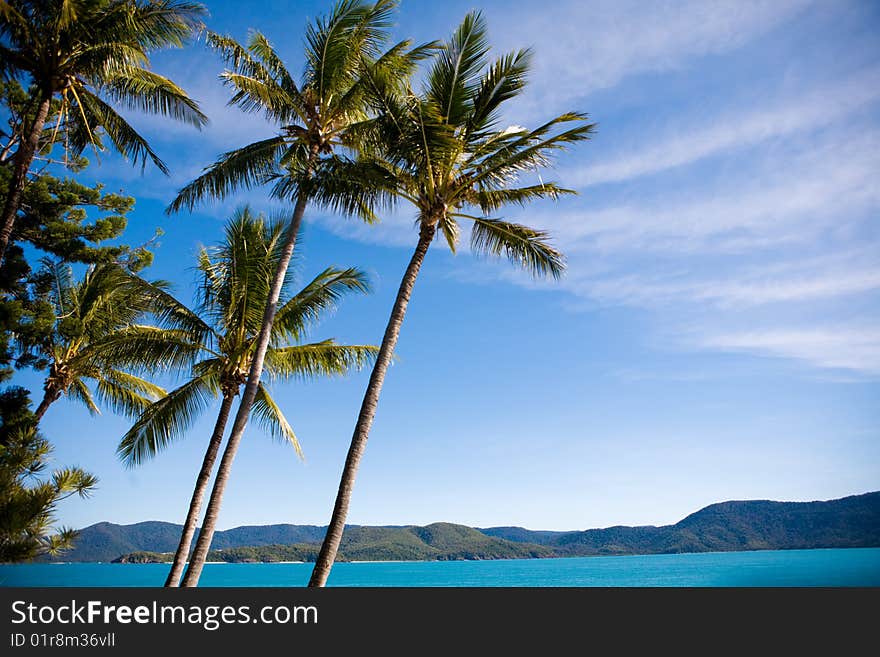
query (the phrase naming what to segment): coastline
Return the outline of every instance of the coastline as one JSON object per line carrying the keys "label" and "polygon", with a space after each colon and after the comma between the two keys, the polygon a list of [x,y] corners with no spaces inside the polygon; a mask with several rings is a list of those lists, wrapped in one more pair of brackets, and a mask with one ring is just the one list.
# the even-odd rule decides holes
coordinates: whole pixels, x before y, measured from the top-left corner
{"label": "coastline", "polygon": [[[869,548],[827,548],[792,550],[765,550],[642,555],[625,555],[624,559],[582,557],[566,558],[444,562],[412,561],[359,561],[352,568],[341,562],[331,576],[330,586],[357,587],[751,587],[880,587],[880,547]],[[0,587],[161,587],[169,564],[135,564],[143,567],[121,568],[109,563],[81,563],[53,564],[28,564],[0,565]],[[237,564],[240,568],[208,568],[203,572],[202,587],[305,587],[311,568],[311,563],[285,564],[276,562]]]}
{"label": "coastline", "polygon": [[[566,561],[582,559],[602,559],[611,558],[616,559],[654,557],[675,557],[679,556],[698,557],[705,555],[750,554],[833,551],[842,550],[879,550],[880,545],[845,547],[808,547],[732,550],[710,550],[686,552],[657,552],[574,555],[562,555],[531,557],[513,557],[470,559],[404,559],[382,560],[338,560],[335,565],[352,564],[388,564],[457,563],[513,562],[529,562]],[[171,561],[130,562],[107,561],[71,561],[61,562],[12,563],[0,562],[0,566],[21,566],[42,565],[65,566],[88,565],[115,565],[126,566],[171,565]],[[314,564],[314,561],[205,561],[206,565],[293,565]]]}

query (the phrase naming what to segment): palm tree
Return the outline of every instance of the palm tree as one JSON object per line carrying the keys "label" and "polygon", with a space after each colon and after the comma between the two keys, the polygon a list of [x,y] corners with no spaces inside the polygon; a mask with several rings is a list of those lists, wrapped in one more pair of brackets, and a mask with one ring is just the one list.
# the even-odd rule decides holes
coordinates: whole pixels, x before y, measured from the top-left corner
{"label": "palm tree", "polygon": [[[594,128],[581,113],[565,113],[530,131],[520,127],[497,129],[503,102],[516,97],[524,86],[530,58],[529,50],[511,53],[490,64],[485,23],[479,12],[468,15],[438,54],[428,74],[424,94],[396,94],[393,89],[377,83],[375,101],[383,116],[376,124],[375,155],[352,162],[337,162],[334,170],[315,183],[329,202],[349,211],[356,211],[365,196],[376,196],[376,184],[383,184],[388,192],[415,205],[419,234],[415,252],[405,270],[360,410],[341,479],[331,521],[310,580],[309,586],[324,586],[341,541],[358,466],[364,452],[381,391],[418,273],[435,235],[441,233],[453,252],[459,240],[459,218],[472,221],[471,250],[504,256],[536,275],[560,276],[564,267],[563,256],[548,244],[546,232],[489,216],[511,202],[522,205],[535,199],[555,198],[570,191],[539,179],[533,184],[520,184],[521,175],[547,165],[550,154],[568,144],[587,139]],[[469,206],[479,209],[480,216],[463,212]]]}
{"label": "palm tree", "polygon": [[13,175],[0,220],[0,261],[5,253],[13,228],[27,174],[41,141],[51,103],[56,98],[61,101],[57,124],[52,130],[51,145],[63,121],[68,147],[77,156],[89,144],[100,147],[99,127],[121,154],[143,164],[150,159],[165,173],[166,167],[142,136],[117,113],[110,103],[116,103],[141,111],[161,114],[200,127],[208,120],[183,90],[167,78],[148,70],[148,53],[159,49],[182,46],[187,38],[200,27],[205,10],[202,5],[176,0],[0,0],[0,75],[7,77],[27,76],[35,92],[36,110],[15,154]]}
{"label": "palm tree", "polygon": [[[259,385],[282,285],[308,202],[317,195],[312,182],[318,172],[331,167],[338,150],[354,146],[355,129],[368,122],[366,100],[368,85],[365,69],[383,80],[404,78],[432,44],[409,50],[409,41],[400,42],[384,53],[380,51],[397,0],[379,0],[372,5],[359,0],[339,0],[326,19],[319,19],[306,30],[306,68],[298,86],[263,34],[253,32],[246,48],[229,38],[211,34],[208,41],[225,56],[230,68],[220,76],[236,91],[230,102],[247,111],[263,113],[280,127],[277,135],[224,154],[198,178],[182,189],[168,210],[191,209],[205,197],[222,198],[235,190],[274,181],[273,196],[295,200],[285,241],[265,307],[246,382],[206,512],[206,517],[183,585],[196,585],[212,539],[217,515],[230,469],[258,394]],[[369,197],[366,193],[361,211],[370,216]]]}
{"label": "palm tree", "polygon": [[[138,465],[184,435],[196,418],[219,396],[222,402],[196,482],[183,530],[166,586],[177,586],[190,550],[204,497],[234,401],[246,379],[259,334],[263,311],[286,236],[284,223],[254,216],[247,207],[237,211],[226,228],[226,238],[220,247],[200,251],[198,268],[203,280],[197,313],[180,304],[167,303],[163,327],[133,326],[118,338],[116,346],[120,353],[139,354],[141,368],[152,369],[158,363],[179,365],[194,357],[190,379],[146,409],[122,439],[117,452],[128,466]],[[302,344],[309,325],[334,306],[346,291],[368,292],[365,275],[358,270],[327,268],[295,295],[283,294],[266,355],[266,370],[272,379],[309,378],[342,374],[367,364],[378,348],[364,345],[340,345],[331,340]],[[252,413],[271,435],[291,443],[299,454],[300,448],[293,431],[264,384],[260,383]]]}
{"label": "palm tree", "polygon": [[128,356],[116,347],[116,338],[141,316],[158,308],[156,294],[165,285],[161,281],[149,284],[115,264],[104,264],[90,267],[79,282],[75,282],[70,265],[43,259],[43,268],[37,275],[37,288],[44,290],[41,296],[52,305],[55,317],[51,331],[34,343],[20,344],[21,362],[49,370],[43,385],[44,395],[34,414],[37,424],[51,405],[63,396],[83,404],[94,415],[100,411],[86,381],[94,381],[97,400],[108,405],[116,412],[135,417],[154,401],[166,394],[163,389],[127,371]]}

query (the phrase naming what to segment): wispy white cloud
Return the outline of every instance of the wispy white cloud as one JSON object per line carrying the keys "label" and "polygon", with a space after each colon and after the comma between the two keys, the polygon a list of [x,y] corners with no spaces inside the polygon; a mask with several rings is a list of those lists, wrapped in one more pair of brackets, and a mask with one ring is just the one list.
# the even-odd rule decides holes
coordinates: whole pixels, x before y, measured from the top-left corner
{"label": "wispy white cloud", "polygon": [[749,0],[708,2],[703,0],[644,2],[637,0],[608,0],[586,3],[576,0],[554,3],[554,12],[524,10],[500,12],[492,18],[493,31],[501,47],[521,47],[523,43],[536,46],[534,100],[545,108],[600,89],[611,87],[627,76],[647,72],[668,71],[691,63],[696,57],[727,52],[776,27],[812,4],[809,0]]}
{"label": "wispy white cloud", "polygon": [[566,184],[581,187],[626,180],[692,163],[728,150],[754,145],[769,139],[795,135],[803,131],[815,132],[880,99],[880,69],[874,68],[841,81],[836,82],[797,97],[754,110],[744,109],[716,118],[701,126],[691,125],[658,139],[655,135],[641,135],[638,141],[651,144],[647,147],[630,151],[585,168],[566,172]]}
{"label": "wispy white cloud", "polygon": [[699,343],[701,347],[725,351],[759,353],[769,356],[796,359],[817,367],[847,370],[868,375],[880,375],[880,325],[857,328],[847,326],[831,327],[780,329],[718,334],[704,337]]}
{"label": "wispy white cloud", "polygon": [[653,198],[623,201],[596,208],[584,205],[577,210],[541,215],[538,220],[556,235],[560,243],[569,250],[614,252],[640,250],[688,253],[704,252],[743,252],[751,249],[812,241],[825,230],[840,230],[866,210],[880,205],[880,189],[876,184],[876,173],[880,168],[880,132],[854,130],[846,135],[834,134],[823,141],[752,161],[747,169],[717,185],[702,184],[699,189],[688,189],[683,193],[667,192]]}
{"label": "wispy white cloud", "polygon": [[[522,218],[548,229],[569,257],[568,275],[557,285],[535,283],[503,267],[491,267],[494,275],[528,287],[566,290],[576,307],[627,306],[649,311],[664,348],[751,353],[799,360],[820,371],[843,370],[862,378],[878,376],[877,338],[872,332],[880,287],[880,252],[877,248],[875,220],[880,207],[880,191],[874,182],[880,167],[880,134],[867,122],[849,123],[803,139],[787,136],[785,143],[738,160],[738,175],[708,176],[682,189],[661,188],[620,200],[608,194],[599,206],[587,196],[560,212],[524,213]],[[836,321],[831,328],[816,329]]]}
{"label": "wispy white cloud", "polygon": [[563,283],[576,294],[604,302],[645,307],[659,307],[685,303],[710,304],[718,309],[739,311],[748,308],[777,304],[813,303],[825,300],[837,300],[880,290],[880,260],[874,251],[866,252],[862,250],[812,258],[795,258],[768,265],[748,266],[727,263],[727,271],[717,271],[720,267],[697,270],[646,272],[623,274],[619,272],[600,272],[576,277]]}

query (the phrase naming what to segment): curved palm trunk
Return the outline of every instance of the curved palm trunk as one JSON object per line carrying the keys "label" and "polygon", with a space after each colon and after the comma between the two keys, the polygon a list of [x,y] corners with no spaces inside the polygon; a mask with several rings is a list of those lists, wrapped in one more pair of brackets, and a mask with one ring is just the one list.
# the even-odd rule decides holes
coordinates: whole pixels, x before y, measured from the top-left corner
{"label": "curved palm trunk", "polygon": [[339,548],[343,533],[358,467],[364,452],[378,404],[385,376],[393,354],[416,279],[436,230],[434,225],[422,224],[418,244],[402,279],[364,397],[342,474],[331,520],[309,582],[308,587],[321,587],[325,585]]}
{"label": "curved palm trunk", "polygon": [[51,94],[42,98],[38,107],[34,122],[26,139],[22,142],[17,151],[14,160],[14,170],[7,194],[0,224],[0,263],[4,257],[12,232],[17,212],[19,208],[26,181],[26,176],[38,148],[40,139],[50,107]]}
{"label": "curved palm trunk", "polygon": [[38,424],[52,403],[56,401],[60,398],[61,394],[53,390],[47,390],[44,394],[43,398],[34,413],[35,420]]}
{"label": "curved palm trunk", "polygon": [[185,565],[196,529],[203,500],[223,437],[235,394],[231,393],[224,393],[218,417],[198,475],[180,541],[174,557],[171,570],[165,582],[165,587],[177,587]]}
{"label": "curved palm trunk", "polygon": [[223,454],[205,516],[204,522],[182,584],[185,587],[193,587],[197,585],[211,544],[217,521],[224,491],[230,475],[232,464],[245,429],[258,389],[265,356],[270,340],[272,327],[283,283],[294,248],[308,199],[306,193],[300,193],[297,199],[288,234],[271,288],[248,377],[233,424],[230,436]]}

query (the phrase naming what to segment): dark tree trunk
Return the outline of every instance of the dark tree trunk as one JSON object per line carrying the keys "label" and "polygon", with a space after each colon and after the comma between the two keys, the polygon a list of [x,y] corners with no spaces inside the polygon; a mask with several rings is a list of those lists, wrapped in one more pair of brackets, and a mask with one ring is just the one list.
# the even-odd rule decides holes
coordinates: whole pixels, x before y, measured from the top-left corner
{"label": "dark tree trunk", "polygon": [[341,478],[331,520],[309,582],[309,587],[321,587],[325,585],[339,548],[343,533],[358,468],[366,446],[387,370],[390,364],[410,298],[419,272],[436,230],[435,226],[422,224],[418,244],[402,279],[373,370],[365,393]]}
{"label": "dark tree trunk", "polygon": [[33,123],[27,137],[23,140],[15,154],[13,175],[10,181],[3,211],[2,221],[0,221],[0,263],[3,259],[11,237],[26,181],[27,174],[36,153],[51,103],[51,95],[45,95],[41,100]]}
{"label": "dark tree trunk", "polygon": [[177,587],[190,551],[192,540],[196,530],[203,501],[210,480],[210,476],[221,444],[232,405],[235,396],[234,392],[225,393],[216,423],[198,475],[179,544],[175,554],[171,570],[165,582],[165,587]]}
{"label": "dark tree trunk", "polygon": [[204,522],[182,583],[183,587],[193,587],[197,585],[209,550],[218,518],[223,496],[231,471],[231,467],[248,421],[258,389],[263,368],[264,359],[270,340],[272,327],[282,287],[308,200],[307,193],[301,192],[298,196],[289,228],[287,237],[271,288],[247,381],[233,424],[230,436],[223,454],[205,516]]}
{"label": "dark tree trunk", "polygon": [[37,423],[40,421],[52,403],[56,402],[60,397],[60,392],[54,391],[52,388],[44,392],[43,398],[33,414]]}

